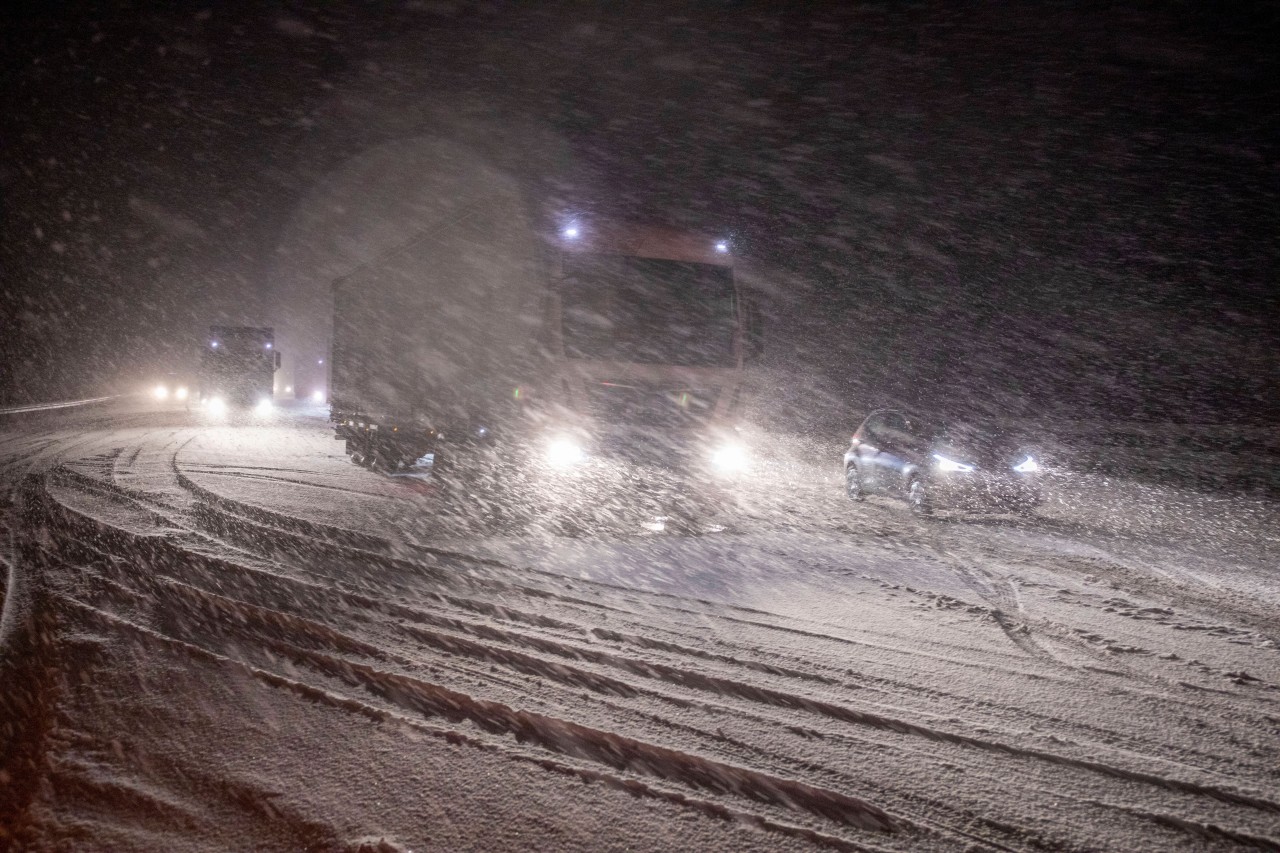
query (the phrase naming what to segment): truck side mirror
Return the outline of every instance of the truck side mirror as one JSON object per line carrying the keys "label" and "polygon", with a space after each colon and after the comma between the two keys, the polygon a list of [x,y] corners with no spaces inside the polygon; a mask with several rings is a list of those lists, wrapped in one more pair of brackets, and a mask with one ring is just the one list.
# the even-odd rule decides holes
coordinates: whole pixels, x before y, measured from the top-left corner
{"label": "truck side mirror", "polygon": [[274,351],[274,368],[279,369],[281,365],[281,353],[278,351]]}

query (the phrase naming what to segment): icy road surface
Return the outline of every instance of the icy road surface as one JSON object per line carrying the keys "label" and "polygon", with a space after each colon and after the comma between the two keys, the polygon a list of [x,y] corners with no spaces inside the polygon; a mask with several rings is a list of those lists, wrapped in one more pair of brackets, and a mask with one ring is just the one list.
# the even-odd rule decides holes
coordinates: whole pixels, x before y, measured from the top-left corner
{"label": "icy road surface", "polygon": [[0,421],[5,616],[0,631],[0,848],[108,850],[1065,850],[1280,849],[1280,589],[1277,506],[1267,502],[1063,475],[1039,518],[950,516],[923,523],[897,502],[844,500],[832,445],[829,459],[765,464],[743,492],[743,509],[722,533],[559,536],[536,530],[505,536],[450,516],[448,501],[428,484],[387,479],[349,464],[317,409],[277,413],[273,421],[219,426],[191,413],[126,404]]}

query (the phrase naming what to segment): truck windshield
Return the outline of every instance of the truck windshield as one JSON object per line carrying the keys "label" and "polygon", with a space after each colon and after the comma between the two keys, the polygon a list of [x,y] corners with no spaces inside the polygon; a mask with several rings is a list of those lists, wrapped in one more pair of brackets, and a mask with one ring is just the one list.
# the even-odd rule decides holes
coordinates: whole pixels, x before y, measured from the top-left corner
{"label": "truck windshield", "polygon": [[220,340],[217,348],[205,348],[202,360],[205,368],[216,371],[240,371],[258,369],[268,369],[272,367],[273,352],[265,348],[260,341],[233,340]]}
{"label": "truck windshield", "polygon": [[597,359],[690,366],[728,366],[734,363],[733,341],[736,322],[732,273],[728,268],[709,264],[611,255],[567,255],[564,261],[565,276],[561,288],[565,353],[570,358]]}

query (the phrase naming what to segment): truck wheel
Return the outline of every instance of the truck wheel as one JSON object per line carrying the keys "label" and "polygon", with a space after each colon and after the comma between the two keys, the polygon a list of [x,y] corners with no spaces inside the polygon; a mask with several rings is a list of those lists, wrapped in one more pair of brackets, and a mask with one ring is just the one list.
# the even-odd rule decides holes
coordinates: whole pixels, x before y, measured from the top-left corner
{"label": "truck wheel", "polygon": [[353,463],[360,466],[364,466],[364,455],[360,445],[361,443],[354,439],[349,438],[344,441],[344,448],[345,452],[351,459]]}

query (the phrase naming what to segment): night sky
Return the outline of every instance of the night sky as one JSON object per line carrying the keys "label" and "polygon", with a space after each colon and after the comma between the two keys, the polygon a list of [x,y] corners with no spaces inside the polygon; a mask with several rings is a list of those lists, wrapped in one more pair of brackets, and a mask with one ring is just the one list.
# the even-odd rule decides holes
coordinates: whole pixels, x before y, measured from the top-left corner
{"label": "night sky", "polygon": [[65,398],[135,385],[153,371],[189,367],[210,323],[272,324],[290,330],[290,355],[305,365],[323,352],[324,280],[360,260],[327,215],[346,193],[355,209],[376,208],[379,186],[354,180],[353,162],[407,139],[444,136],[470,144],[523,181],[542,212],[596,212],[673,222],[732,236],[744,276],[765,290],[772,317],[766,371],[813,395],[796,404],[839,413],[894,399],[938,408],[987,400],[1014,413],[1203,420],[1280,418],[1280,318],[1277,19],[1275,4],[901,4],[797,5],[733,3],[535,4],[408,2],[396,4],[40,4],[3,21],[0,189],[0,402]]}

